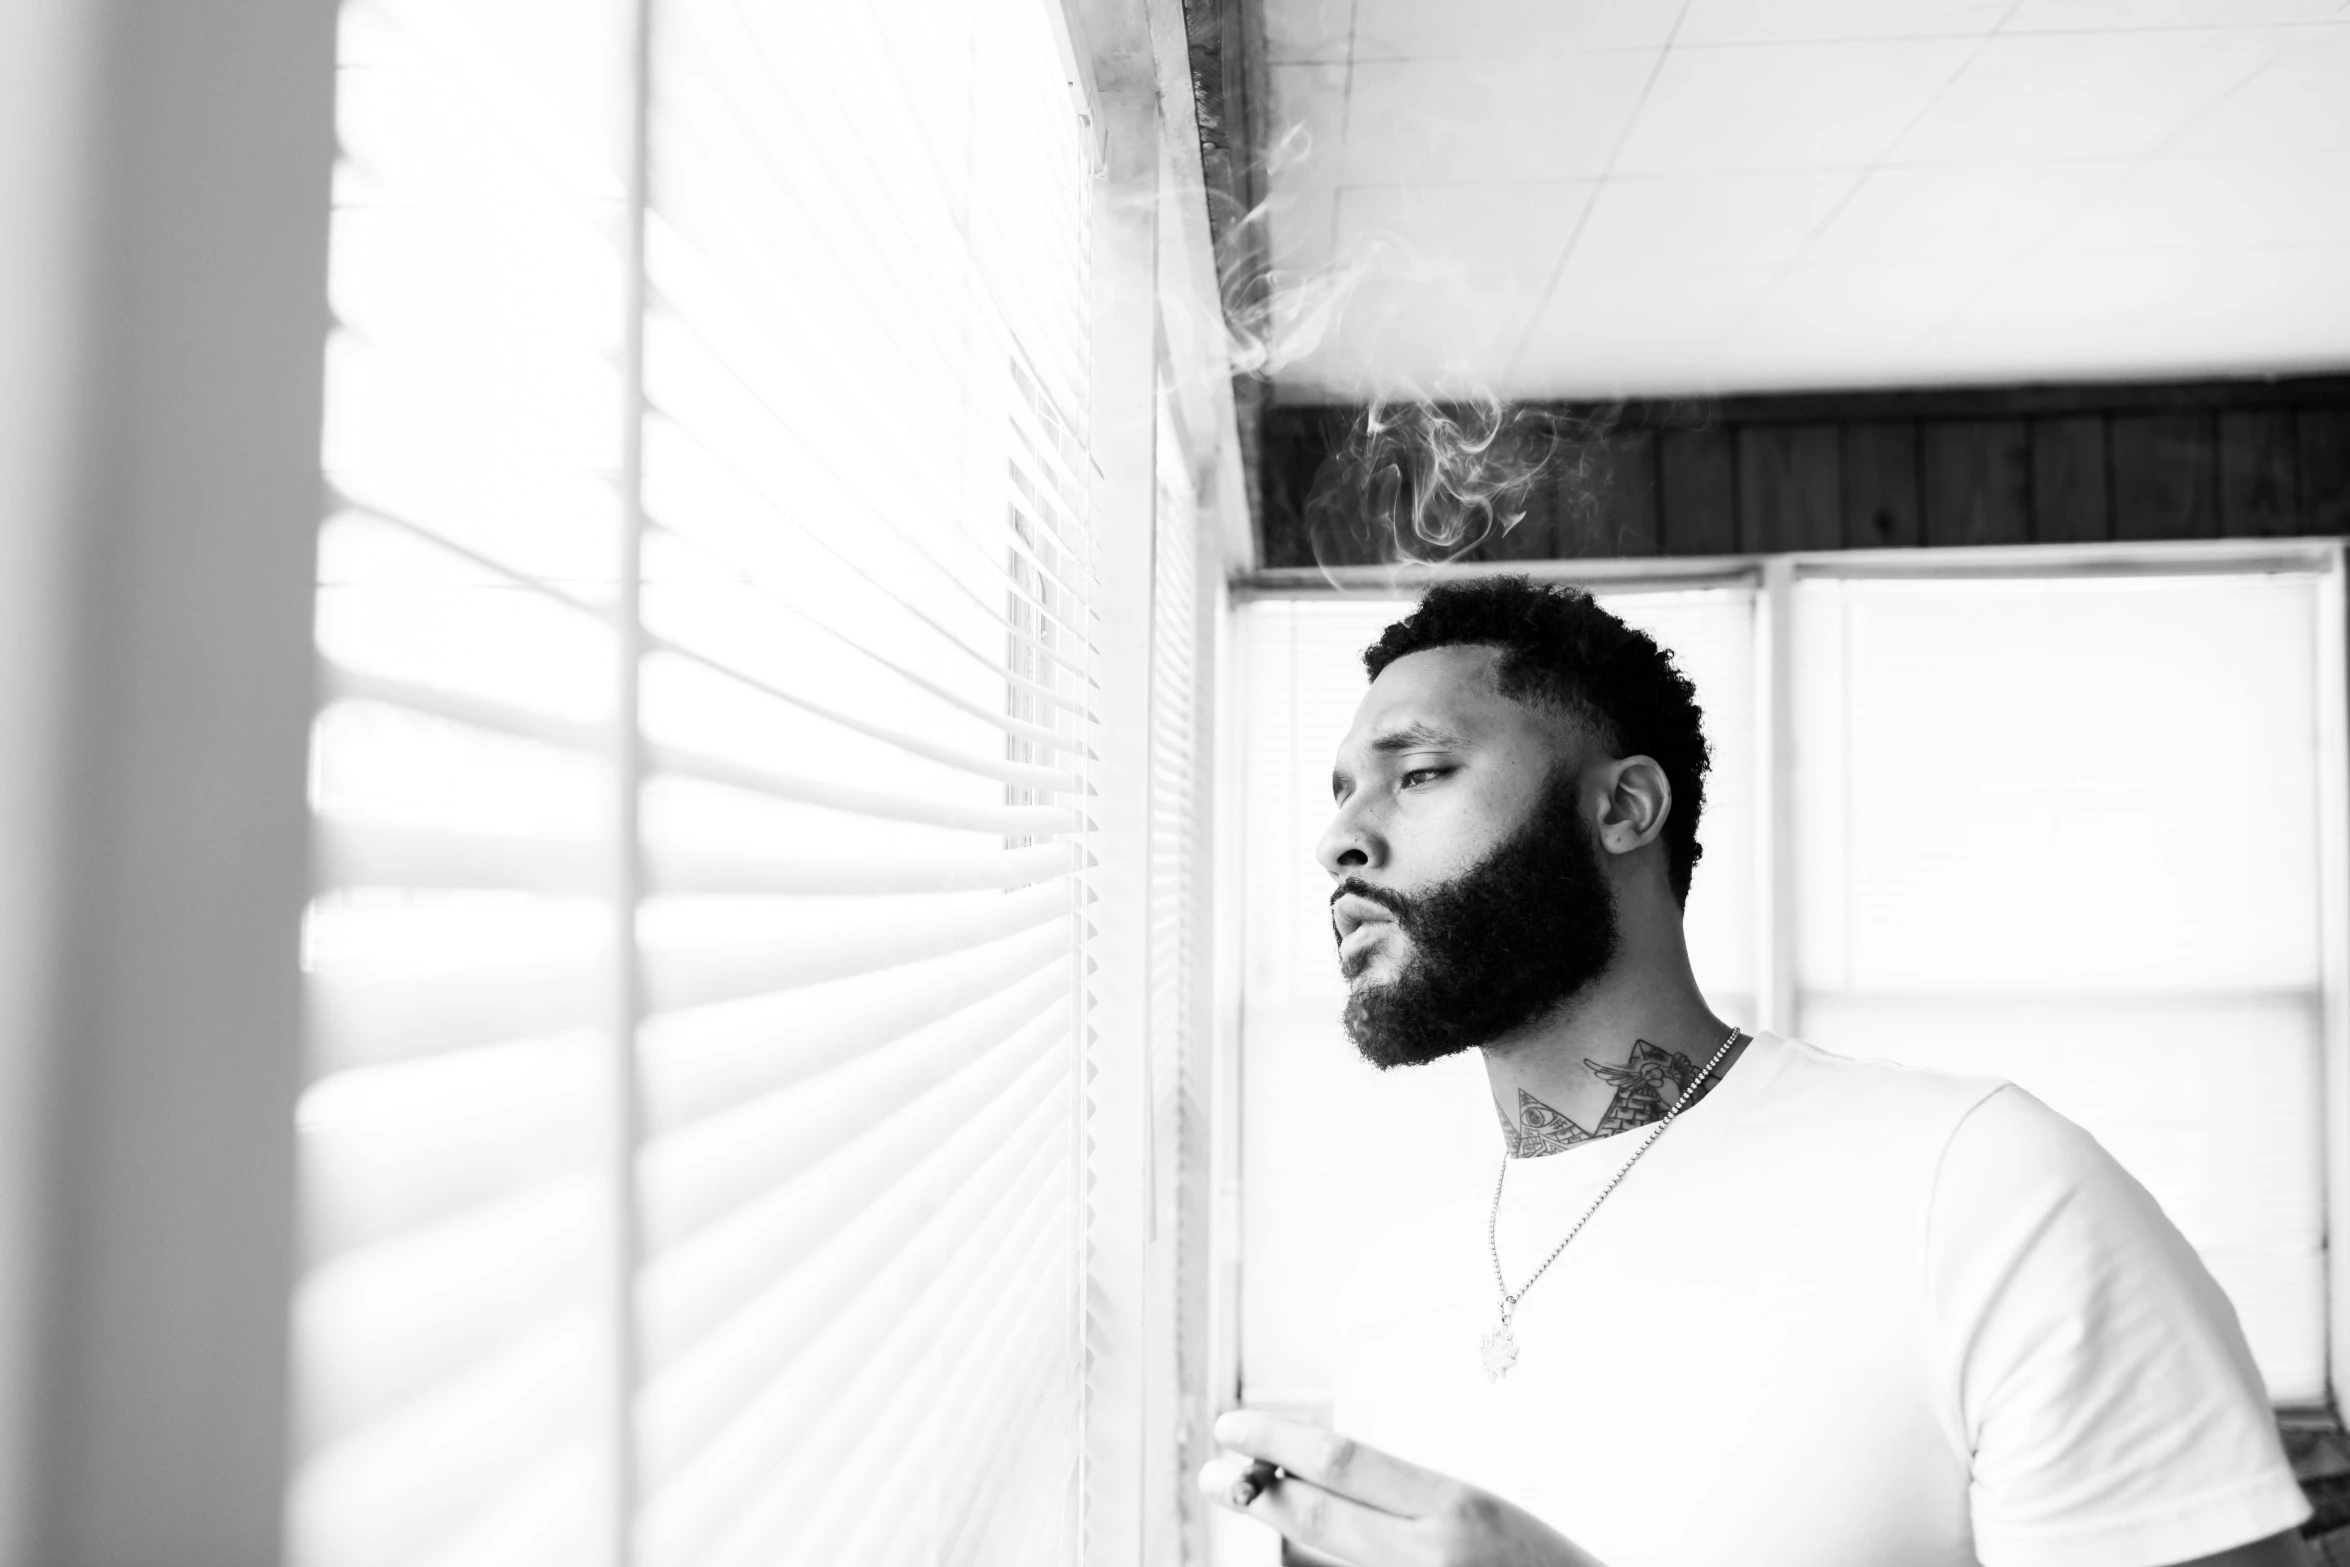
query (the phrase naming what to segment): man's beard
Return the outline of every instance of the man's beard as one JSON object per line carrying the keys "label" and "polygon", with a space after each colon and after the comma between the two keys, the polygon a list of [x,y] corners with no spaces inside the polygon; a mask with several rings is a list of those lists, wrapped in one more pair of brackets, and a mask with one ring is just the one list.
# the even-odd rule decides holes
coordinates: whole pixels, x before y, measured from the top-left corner
{"label": "man's beard", "polygon": [[1422,1064],[1490,1043],[1552,1011],[1584,989],[1612,963],[1619,941],[1614,900],[1590,827],[1580,818],[1574,776],[1564,771],[1546,787],[1529,820],[1466,872],[1427,891],[1407,896],[1347,878],[1336,891],[1356,893],[1391,910],[1411,953],[1392,980],[1356,986],[1345,1005],[1343,1024],[1365,1058],[1380,1069]]}

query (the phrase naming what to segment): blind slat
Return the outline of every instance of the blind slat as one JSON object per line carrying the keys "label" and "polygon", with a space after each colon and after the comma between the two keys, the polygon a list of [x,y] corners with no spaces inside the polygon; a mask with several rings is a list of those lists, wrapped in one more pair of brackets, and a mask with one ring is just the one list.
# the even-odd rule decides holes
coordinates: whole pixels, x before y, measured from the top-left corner
{"label": "blind slat", "polygon": [[[818,905],[808,912],[825,923],[819,926],[793,921],[751,930],[723,946],[664,942],[648,946],[644,958],[649,1008],[657,1015],[916,963],[1011,938],[1073,915],[1068,885],[1055,880],[994,897],[986,893],[803,900]],[[954,900],[947,907],[921,906],[932,897]]]}
{"label": "blind slat", "polygon": [[305,987],[314,1070],[320,1074],[572,1031],[603,1021],[597,982],[609,970],[594,955],[513,963],[470,971],[362,973],[313,972]]}
{"label": "blind slat", "polygon": [[320,891],[362,886],[456,889],[502,889],[588,896],[606,889],[611,874],[592,840],[319,818],[313,823],[314,888]]}
{"label": "blind slat", "polygon": [[962,845],[894,856],[860,855],[854,858],[830,858],[817,851],[790,857],[748,849],[655,842],[648,845],[648,872],[655,895],[721,894],[814,895],[859,892],[878,894],[1025,888],[1078,869],[1083,853],[1073,842],[1050,842],[1013,850]]}
{"label": "blind slat", "polygon": [[599,751],[610,746],[610,731],[607,725],[546,712],[373,671],[366,671],[328,661],[323,664],[322,682],[331,696],[342,700],[372,702],[482,730],[572,750]]}
{"label": "blind slat", "polygon": [[888,820],[1006,836],[1045,836],[1086,830],[1090,825],[1080,811],[1057,807],[968,807],[880,789],[861,789],[655,741],[646,747],[647,763],[654,771],[721,784],[784,800]]}

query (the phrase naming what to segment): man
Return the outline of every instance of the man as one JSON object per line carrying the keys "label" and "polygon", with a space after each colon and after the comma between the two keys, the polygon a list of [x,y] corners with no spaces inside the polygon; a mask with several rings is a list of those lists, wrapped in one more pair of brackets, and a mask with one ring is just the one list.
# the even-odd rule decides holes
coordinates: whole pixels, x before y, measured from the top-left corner
{"label": "man", "polygon": [[1364,1567],[2060,1567],[2294,1567],[2305,1560],[2295,1527],[2307,1516],[2232,1307],[2150,1197],[2084,1133],[2013,1086],[1842,1057],[1715,1018],[1692,976],[1680,920],[1699,846],[1707,752],[1693,690],[1656,645],[1575,590],[1496,577],[1438,587],[1364,655],[1373,681],[1336,759],[1335,816],[1322,842],[1351,1037],[1382,1068],[1481,1048],[1505,1145],[1493,1202],[1442,1206],[1395,1229],[1363,1270],[1341,1356],[1335,1434],[1246,1412],[1225,1416],[1202,1488],[1302,1544]]}

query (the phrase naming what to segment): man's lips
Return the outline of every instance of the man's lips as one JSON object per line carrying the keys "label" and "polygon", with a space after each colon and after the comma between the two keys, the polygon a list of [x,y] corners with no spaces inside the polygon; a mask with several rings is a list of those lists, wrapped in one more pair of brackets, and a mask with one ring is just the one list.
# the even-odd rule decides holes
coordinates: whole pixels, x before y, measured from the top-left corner
{"label": "man's lips", "polygon": [[1394,913],[1386,907],[1360,894],[1346,892],[1332,901],[1332,921],[1335,934],[1342,946],[1360,930],[1374,926],[1391,926],[1395,920]]}

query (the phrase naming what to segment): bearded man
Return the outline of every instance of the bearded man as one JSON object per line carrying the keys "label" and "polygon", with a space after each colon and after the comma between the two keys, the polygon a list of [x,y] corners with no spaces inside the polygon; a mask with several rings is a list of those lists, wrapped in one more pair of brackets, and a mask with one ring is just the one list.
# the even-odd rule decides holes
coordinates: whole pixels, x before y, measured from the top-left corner
{"label": "bearded man", "polygon": [[1716,1018],[1699,992],[1682,935],[1709,758],[1693,689],[1654,642],[1573,589],[1497,577],[1439,587],[1365,653],[1372,682],[1336,759],[1335,816],[1321,843],[1352,1039],[1382,1069],[1480,1049],[1501,1125],[1501,1175],[1492,1196],[1397,1226],[1365,1268],[1341,1349],[1334,1433],[1243,1411],[1224,1416],[1202,1489],[1304,1545],[1367,1567],[2145,1567],[2190,1562],[2295,1567],[2307,1506],[2284,1459],[2259,1376],[2229,1302],[2150,1196],[2086,1134],[2014,1086],[1841,1056]]}

